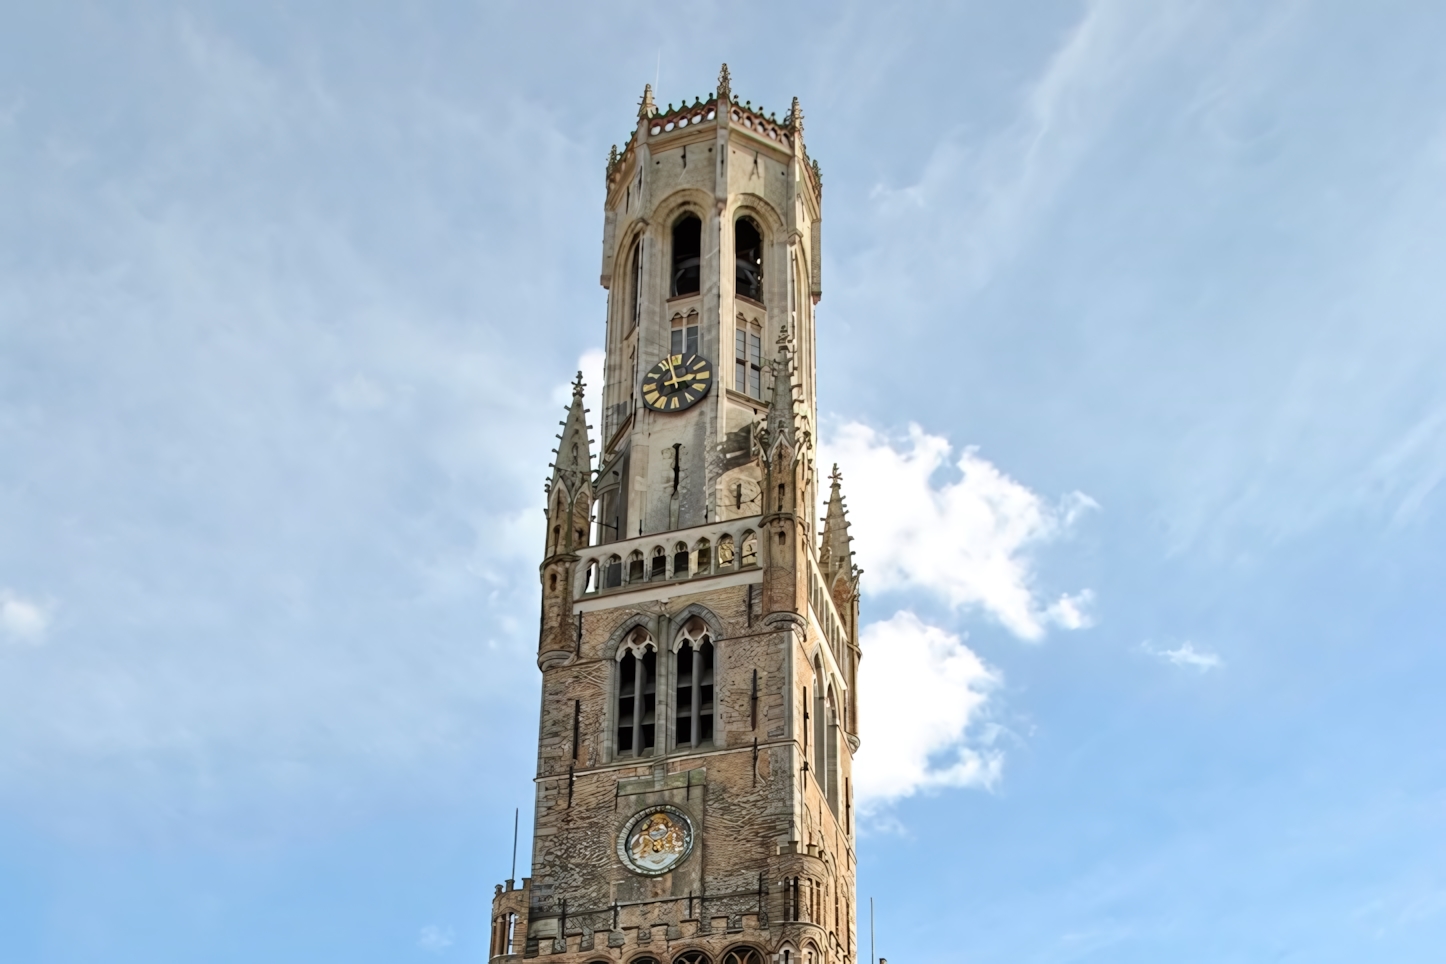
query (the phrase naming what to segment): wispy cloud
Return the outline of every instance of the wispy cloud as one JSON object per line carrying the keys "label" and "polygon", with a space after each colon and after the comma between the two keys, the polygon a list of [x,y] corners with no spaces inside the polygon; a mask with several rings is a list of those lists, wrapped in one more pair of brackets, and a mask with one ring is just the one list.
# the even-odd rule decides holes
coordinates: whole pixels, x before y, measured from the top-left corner
{"label": "wispy cloud", "polygon": [[429,952],[438,953],[444,952],[454,944],[454,931],[450,928],[443,928],[436,925],[426,925],[420,930],[417,942],[418,947]]}
{"label": "wispy cloud", "polygon": [[[860,563],[868,572],[866,590],[923,589],[939,596],[956,608],[979,607],[1023,640],[1039,640],[1050,624],[1072,630],[1089,625],[1090,590],[1082,590],[1045,604],[1038,595],[1030,551],[1067,533],[1082,513],[1097,506],[1088,496],[1075,492],[1052,504],[1005,474],[970,447],[951,463],[952,448],[948,440],[911,425],[907,438],[895,441],[858,422],[842,424],[822,446],[822,464],[839,463],[845,472],[845,486],[852,508]],[[961,474],[957,480],[935,483],[935,474],[952,465]]]}
{"label": "wispy cloud", "polygon": [[1176,666],[1193,668],[1203,673],[1224,666],[1223,661],[1218,654],[1204,650],[1197,650],[1192,642],[1186,641],[1172,649],[1163,649],[1156,647],[1147,641],[1141,647],[1143,651],[1164,661]]}
{"label": "wispy cloud", "polygon": [[44,642],[51,622],[52,605],[25,597],[9,589],[2,589],[0,593],[0,638],[15,644],[26,645],[38,645]]}
{"label": "wispy cloud", "polygon": [[869,669],[860,679],[860,701],[868,708],[868,734],[855,759],[856,792],[860,806],[867,809],[935,787],[991,786],[999,776],[1004,756],[976,732],[985,705],[1000,679],[955,633],[924,623],[913,612],[899,611],[889,619],[866,626],[862,633],[862,646]]}
{"label": "wispy cloud", "polygon": [[1169,52],[1184,33],[1193,13],[1190,5],[1159,6],[1127,0],[1096,0],[1085,5],[1085,13],[1025,90],[1013,120],[978,145],[967,145],[951,137],[938,144],[918,180],[905,186],[877,185],[871,195],[885,221],[900,220],[910,233],[933,236],[926,262],[918,262],[919,244],[900,245],[916,263],[895,265],[902,272],[928,271],[933,278],[945,278],[969,291],[980,289],[1025,245],[1038,223],[1150,67]]}

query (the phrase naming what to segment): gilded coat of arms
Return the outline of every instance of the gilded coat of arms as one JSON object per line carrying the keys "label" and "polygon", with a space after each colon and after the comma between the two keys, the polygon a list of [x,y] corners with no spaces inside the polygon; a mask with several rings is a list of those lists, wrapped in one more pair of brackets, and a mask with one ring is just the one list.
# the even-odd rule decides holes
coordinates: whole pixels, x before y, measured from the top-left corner
{"label": "gilded coat of arms", "polygon": [[669,871],[687,856],[692,847],[693,829],[687,815],[674,807],[663,806],[649,808],[635,815],[628,823],[619,839],[619,855],[630,868],[641,874],[656,875]]}

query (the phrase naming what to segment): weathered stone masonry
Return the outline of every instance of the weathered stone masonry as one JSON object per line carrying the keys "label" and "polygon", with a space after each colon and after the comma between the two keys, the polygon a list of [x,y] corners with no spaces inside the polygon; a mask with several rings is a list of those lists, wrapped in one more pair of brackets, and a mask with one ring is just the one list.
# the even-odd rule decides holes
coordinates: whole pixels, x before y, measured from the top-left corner
{"label": "weathered stone masonry", "polygon": [[855,960],[857,954],[852,759],[858,745],[858,585],[838,472],[833,473],[823,526],[817,526],[815,307],[821,297],[821,175],[804,148],[802,114],[797,99],[782,120],[733,97],[726,65],[713,96],[660,110],[646,88],[633,135],[607,161],[602,283],[609,291],[605,375],[597,465],[579,377],[561,434],[548,491],[538,661],[543,676],[530,877],[497,886],[491,958],[632,964],[820,964]]}

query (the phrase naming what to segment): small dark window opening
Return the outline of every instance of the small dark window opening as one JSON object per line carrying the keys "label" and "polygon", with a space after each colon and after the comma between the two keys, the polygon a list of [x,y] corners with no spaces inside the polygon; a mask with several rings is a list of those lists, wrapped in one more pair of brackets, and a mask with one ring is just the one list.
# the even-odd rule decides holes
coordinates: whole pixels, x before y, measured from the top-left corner
{"label": "small dark window opening", "polygon": [[642,582],[644,578],[644,559],[640,553],[634,555],[629,561],[628,581],[631,583]]}
{"label": "small dark window opening", "polygon": [[666,576],[666,569],[667,559],[664,551],[661,547],[655,548],[651,566],[650,579],[664,579]]}
{"label": "small dark window opening", "polygon": [[641,318],[642,290],[642,255],[643,243],[641,239],[633,246],[632,259],[632,276],[633,296],[629,332],[636,327]]}
{"label": "small dark window opening", "polygon": [[779,484],[778,489],[778,498],[781,506],[786,496],[786,488],[785,484]]}
{"label": "small dark window opening", "polygon": [[676,742],[679,747],[695,747],[712,743],[714,734],[714,653],[709,636],[704,635],[696,650],[691,642],[685,643],[678,653],[675,728]]}
{"label": "small dark window opening", "polygon": [[763,302],[763,245],[761,232],[752,218],[744,217],[736,220],[734,243],[736,268],[735,273],[736,293],[759,303]]}
{"label": "small dark window opening", "polygon": [[674,578],[678,578],[687,577],[689,570],[689,558],[690,554],[685,544],[679,544],[675,549],[673,556],[673,572]]}
{"label": "small dark window opening", "polygon": [[656,686],[656,655],[650,648],[640,659],[631,652],[625,655],[619,666],[619,683],[617,707],[617,754],[647,755],[654,747]]}
{"label": "small dark window opening", "polygon": [[555,591],[557,587],[557,576],[555,573],[550,575],[549,585],[550,591]]}
{"label": "small dark window opening", "polygon": [[622,563],[619,557],[614,556],[608,560],[604,575],[604,583],[606,588],[616,588],[622,585]]}
{"label": "small dark window opening", "polygon": [[687,214],[675,223],[672,234],[672,270],[671,295],[697,294],[700,290],[701,222],[697,215]]}

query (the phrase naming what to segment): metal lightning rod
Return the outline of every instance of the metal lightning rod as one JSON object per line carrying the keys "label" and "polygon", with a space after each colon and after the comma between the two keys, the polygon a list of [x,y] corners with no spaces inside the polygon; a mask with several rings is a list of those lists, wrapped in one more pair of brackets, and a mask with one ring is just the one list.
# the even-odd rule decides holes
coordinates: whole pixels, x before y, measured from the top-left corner
{"label": "metal lightning rod", "polygon": [[514,817],[514,835],[512,857],[512,870],[510,880],[516,880],[516,864],[518,833],[518,829],[520,812],[520,808],[515,808]]}

